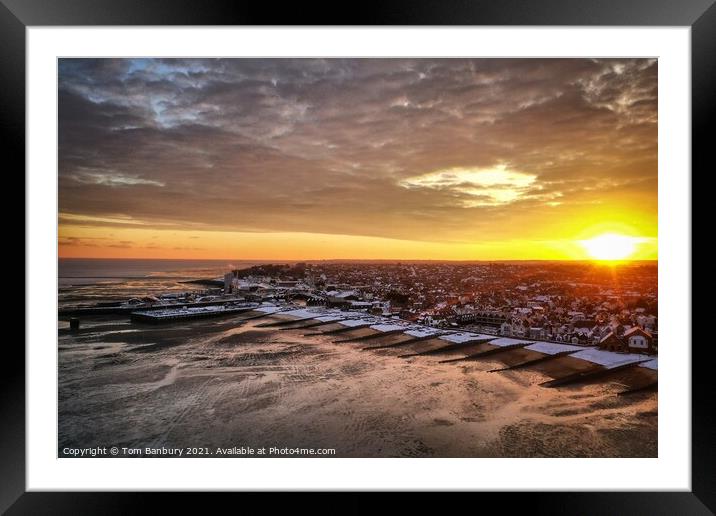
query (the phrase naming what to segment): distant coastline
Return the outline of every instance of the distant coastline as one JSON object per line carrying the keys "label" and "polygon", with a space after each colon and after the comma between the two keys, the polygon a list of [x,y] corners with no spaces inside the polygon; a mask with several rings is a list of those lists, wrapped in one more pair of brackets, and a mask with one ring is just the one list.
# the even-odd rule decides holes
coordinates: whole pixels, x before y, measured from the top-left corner
{"label": "distant coastline", "polygon": [[[606,261],[584,259],[576,260],[564,259],[560,260],[546,259],[504,259],[482,260],[430,259],[399,259],[395,258],[375,259],[353,259],[349,258],[331,259],[222,259],[197,259],[153,258],[95,258],[73,257],[59,257],[58,261],[108,261],[129,262],[133,261],[154,262],[195,262],[218,263],[222,262],[263,264],[269,263],[282,264],[305,263],[427,263],[479,264],[500,263],[508,264],[513,263],[519,264],[542,263],[606,264]],[[641,259],[637,260],[623,260],[607,263],[626,264],[638,264],[642,263],[649,264],[658,263],[658,259],[649,260]]]}

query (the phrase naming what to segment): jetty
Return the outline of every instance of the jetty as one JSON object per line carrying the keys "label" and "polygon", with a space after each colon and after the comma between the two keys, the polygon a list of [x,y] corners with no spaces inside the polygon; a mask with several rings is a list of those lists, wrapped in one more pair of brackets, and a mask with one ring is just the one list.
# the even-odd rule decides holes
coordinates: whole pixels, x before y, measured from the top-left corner
{"label": "jetty", "polygon": [[256,305],[246,305],[222,306],[189,307],[175,308],[160,310],[138,311],[130,313],[130,317],[133,322],[162,323],[209,318],[239,314],[252,311],[258,306]]}
{"label": "jetty", "polygon": [[139,311],[158,311],[185,307],[190,308],[220,306],[230,303],[235,303],[244,299],[235,298],[222,298],[203,301],[198,301],[190,302],[173,300],[165,302],[143,303],[122,303],[112,304],[108,306],[99,304],[95,305],[85,306],[66,307],[58,310],[58,316],[74,316],[99,315],[117,315],[128,314]]}

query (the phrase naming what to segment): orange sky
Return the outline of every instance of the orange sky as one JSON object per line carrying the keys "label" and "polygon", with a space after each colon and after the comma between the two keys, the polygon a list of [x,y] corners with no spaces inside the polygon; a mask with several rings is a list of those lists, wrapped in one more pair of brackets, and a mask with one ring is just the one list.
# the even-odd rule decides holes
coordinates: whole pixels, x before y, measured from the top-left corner
{"label": "orange sky", "polygon": [[295,259],[590,259],[581,242],[607,232],[636,238],[632,259],[657,259],[657,64],[655,60],[529,59],[268,59],[178,60],[61,59],[59,69],[59,253],[60,257]]}

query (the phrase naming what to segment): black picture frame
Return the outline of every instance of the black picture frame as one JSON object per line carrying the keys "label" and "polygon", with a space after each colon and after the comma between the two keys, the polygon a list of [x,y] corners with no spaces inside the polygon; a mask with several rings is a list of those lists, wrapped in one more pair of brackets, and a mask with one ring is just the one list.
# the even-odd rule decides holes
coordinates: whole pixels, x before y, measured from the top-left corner
{"label": "black picture frame", "polygon": [[[716,5],[713,0],[564,0],[384,1],[377,5],[362,4],[352,9],[346,6],[298,3],[277,5],[253,2],[177,0],[0,0],[0,128],[6,151],[7,172],[19,176],[25,165],[25,29],[33,26],[133,25],[457,25],[690,26],[692,39],[692,169],[706,174],[713,152],[706,125],[715,117],[714,94],[716,90]],[[499,503],[502,511],[528,506],[531,512],[555,514],[710,514],[716,511],[716,466],[714,412],[711,407],[711,385],[707,347],[692,347],[692,492],[588,493],[475,493],[483,504]],[[25,349],[7,346],[2,368],[0,399],[0,510],[12,514],[127,514],[140,512],[149,497],[163,504],[168,494],[104,493],[51,493],[25,492]],[[342,506],[348,510],[370,509],[373,503],[350,494],[351,501]],[[412,501],[426,508],[423,496],[412,496]],[[191,508],[182,496],[184,508]],[[687,180],[690,171],[682,171]]]}

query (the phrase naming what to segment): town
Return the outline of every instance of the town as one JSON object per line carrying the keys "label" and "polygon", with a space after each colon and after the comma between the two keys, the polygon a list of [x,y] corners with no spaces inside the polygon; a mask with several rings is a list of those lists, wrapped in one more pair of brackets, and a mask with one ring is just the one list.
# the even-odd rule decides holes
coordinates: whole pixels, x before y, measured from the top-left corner
{"label": "town", "polygon": [[259,266],[228,272],[223,279],[223,294],[236,296],[245,301],[290,301],[295,304],[318,305],[350,311],[361,311],[443,329],[456,329],[509,337],[598,347],[612,351],[654,354],[658,351],[657,262],[634,262],[615,264],[577,262],[407,263],[319,262]]}

